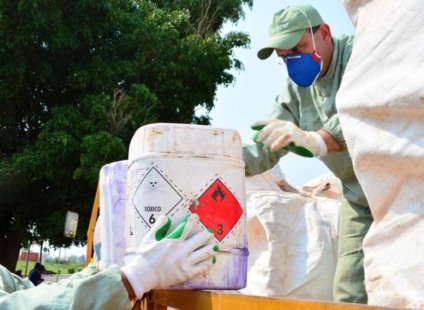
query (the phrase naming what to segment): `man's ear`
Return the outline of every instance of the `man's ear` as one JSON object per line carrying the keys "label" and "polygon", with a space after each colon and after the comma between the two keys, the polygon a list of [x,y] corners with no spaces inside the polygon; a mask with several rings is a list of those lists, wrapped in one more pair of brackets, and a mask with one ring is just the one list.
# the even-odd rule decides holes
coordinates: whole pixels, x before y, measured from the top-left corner
{"label": "man's ear", "polygon": [[329,25],[324,23],[324,24],[321,25],[319,29],[319,33],[323,40],[327,42],[331,42],[332,39],[330,26]]}

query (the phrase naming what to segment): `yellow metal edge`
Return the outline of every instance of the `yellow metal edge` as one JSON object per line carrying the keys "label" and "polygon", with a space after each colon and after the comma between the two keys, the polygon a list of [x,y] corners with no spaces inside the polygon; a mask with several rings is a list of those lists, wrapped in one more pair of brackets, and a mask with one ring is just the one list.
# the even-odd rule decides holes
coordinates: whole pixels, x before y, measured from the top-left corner
{"label": "yellow metal edge", "polygon": [[91,261],[91,260],[93,253],[93,241],[94,231],[99,209],[100,201],[99,184],[98,184],[96,192],[94,201],[91,215],[89,225],[87,232],[87,239],[86,256],[85,265],[87,266]]}
{"label": "yellow metal edge", "polygon": [[386,309],[391,308],[369,306],[360,304],[340,303],[331,302],[281,298],[274,298],[244,295],[229,291],[203,291],[181,290],[153,290],[147,295],[144,309],[149,310],[166,309],[166,306],[184,310],[219,310],[223,309],[236,310],[243,309],[256,310],[279,309],[302,310],[306,309],[317,310],[331,309],[332,310],[354,310],[365,309],[369,310]]}

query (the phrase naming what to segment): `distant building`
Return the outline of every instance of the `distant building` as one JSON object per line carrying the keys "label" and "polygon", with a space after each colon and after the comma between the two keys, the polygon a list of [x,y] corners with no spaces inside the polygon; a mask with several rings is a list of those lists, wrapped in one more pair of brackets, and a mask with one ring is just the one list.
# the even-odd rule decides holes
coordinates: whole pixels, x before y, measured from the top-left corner
{"label": "distant building", "polygon": [[26,260],[31,261],[35,261],[35,262],[39,261],[39,253],[35,252],[21,252],[20,259],[26,261]]}

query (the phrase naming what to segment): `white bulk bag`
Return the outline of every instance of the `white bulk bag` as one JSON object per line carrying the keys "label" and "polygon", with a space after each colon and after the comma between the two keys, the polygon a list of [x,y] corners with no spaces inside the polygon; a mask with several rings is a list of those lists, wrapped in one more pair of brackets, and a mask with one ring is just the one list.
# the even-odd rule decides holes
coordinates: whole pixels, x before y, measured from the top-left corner
{"label": "white bulk bag", "polygon": [[355,44],[336,101],[343,132],[353,161],[355,172],[363,188],[370,206],[374,221],[364,240],[364,256],[365,282],[369,304],[392,307],[424,308],[424,201],[423,197],[424,177],[424,40],[423,22],[424,0],[387,0],[361,1],[345,0],[346,9],[357,27]]}
{"label": "white bulk bag", "polygon": [[[276,177],[275,171],[269,171],[264,174],[246,179],[247,199],[249,262],[247,286],[240,293],[252,295],[287,297],[322,300],[332,300],[332,288],[337,256],[337,226],[341,195],[331,198],[319,197],[319,190],[314,193],[304,194],[297,192],[285,192],[280,189],[276,182],[282,183],[283,179]],[[308,189],[315,189],[328,181],[314,182]]]}

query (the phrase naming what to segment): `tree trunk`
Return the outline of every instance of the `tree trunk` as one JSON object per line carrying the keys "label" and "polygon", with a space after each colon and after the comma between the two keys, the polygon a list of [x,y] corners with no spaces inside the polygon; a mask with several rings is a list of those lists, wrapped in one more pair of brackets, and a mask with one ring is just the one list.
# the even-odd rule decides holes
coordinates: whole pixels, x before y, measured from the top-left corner
{"label": "tree trunk", "polygon": [[18,238],[14,236],[8,235],[8,236],[4,238],[0,238],[0,264],[9,269],[9,271],[14,272],[16,267],[17,262],[19,257],[19,252],[21,247],[21,243],[19,239]]}

